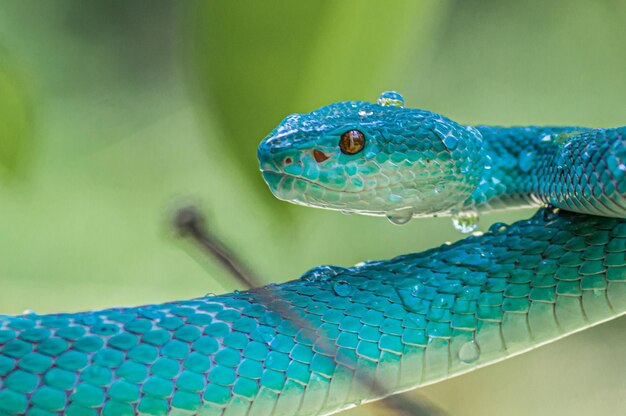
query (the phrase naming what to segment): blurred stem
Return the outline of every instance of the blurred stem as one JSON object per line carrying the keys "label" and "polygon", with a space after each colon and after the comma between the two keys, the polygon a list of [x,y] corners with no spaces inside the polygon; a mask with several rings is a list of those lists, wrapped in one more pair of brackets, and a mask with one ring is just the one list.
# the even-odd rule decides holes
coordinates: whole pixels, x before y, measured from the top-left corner
{"label": "blurred stem", "polygon": [[188,206],[177,210],[173,220],[173,225],[180,236],[190,238],[208,254],[218,260],[224,268],[228,270],[235,278],[249,288],[259,286],[259,280],[250,272],[246,268],[216,237],[210,233],[206,226],[205,218],[198,208],[192,206]]}
{"label": "blurred stem", "polygon": [[[279,294],[270,286],[261,287],[258,280],[241,263],[207,228],[205,219],[199,209],[193,206],[188,206],[177,210],[173,220],[173,226],[182,237],[189,237],[207,253],[215,258],[238,280],[250,288],[257,288],[252,290],[266,306],[273,305],[282,318],[290,321],[303,329],[315,334],[316,330],[307,320],[302,318],[287,306],[279,307],[281,298]],[[384,400],[376,404],[377,409],[381,409],[380,414],[387,414],[392,413],[398,416],[424,416],[443,415],[444,413],[432,404],[425,401],[417,401],[406,395],[389,396]],[[384,396],[388,394],[388,390],[374,379],[366,376],[358,382],[370,387],[377,396]],[[333,358],[337,355],[336,347],[333,343],[323,342],[324,347],[331,352]],[[336,365],[340,364],[335,358]]]}

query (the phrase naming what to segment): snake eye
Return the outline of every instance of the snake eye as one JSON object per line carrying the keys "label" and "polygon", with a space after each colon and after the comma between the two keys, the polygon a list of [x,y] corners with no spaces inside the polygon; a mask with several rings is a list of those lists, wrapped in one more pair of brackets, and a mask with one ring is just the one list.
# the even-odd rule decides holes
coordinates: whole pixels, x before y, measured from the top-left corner
{"label": "snake eye", "polygon": [[342,135],[340,141],[339,146],[341,150],[344,154],[353,155],[363,150],[365,143],[365,138],[362,132],[355,130],[349,130]]}

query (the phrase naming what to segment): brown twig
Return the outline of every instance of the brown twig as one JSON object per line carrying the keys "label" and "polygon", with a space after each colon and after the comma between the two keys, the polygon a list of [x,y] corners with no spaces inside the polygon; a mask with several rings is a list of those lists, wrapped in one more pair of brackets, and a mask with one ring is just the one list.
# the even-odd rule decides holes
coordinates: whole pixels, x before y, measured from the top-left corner
{"label": "brown twig", "polygon": [[[280,305],[279,301],[283,300],[279,293],[271,286],[263,286],[218,239],[208,231],[204,217],[196,207],[188,206],[178,210],[174,217],[173,226],[181,236],[190,238],[208,254],[216,259],[238,280],[249,288],[264,305]],[[384,408],[384,413],[392,412],[397,416],[426,416],[443,415],[442,411],[431,404],[413,400],[406,395],[398,395],[388,397],[376,406]],[[291,308],[275,306],[275,310],[282,318],[291,322],[300,328],[315,334],[315,329],[307,320],[302,318]],[[362,385],[370,386],[373,393],[379,397],[384,397],[390,392],[372,377],[356,381]],[[331,356],[336,365],[346,365],[336,360],[337,346],[330,342],[325,342],[320,346]]]}

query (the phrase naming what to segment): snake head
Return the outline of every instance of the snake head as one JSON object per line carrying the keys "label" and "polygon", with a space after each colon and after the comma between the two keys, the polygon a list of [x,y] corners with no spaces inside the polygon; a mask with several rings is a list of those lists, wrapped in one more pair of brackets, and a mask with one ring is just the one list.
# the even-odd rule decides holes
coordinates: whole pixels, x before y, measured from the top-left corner
{"label": "snake head", "polygon": [[478,184],[483,168],[475,153],[481,152],[482,138],[476,130],[458,124],[440,115],[426,111],[402,107],[402,99],[382,100],[384,93],[377,103],[353,101],[335,103],[305,114],[294,114],[287,117],[263,140],[258,149],[258,156],[263,177],[276,197],[297,204],[371,215],[390,215],[401,210],[410,210],[412,216],[426,216],[450,210],[469,197]]}

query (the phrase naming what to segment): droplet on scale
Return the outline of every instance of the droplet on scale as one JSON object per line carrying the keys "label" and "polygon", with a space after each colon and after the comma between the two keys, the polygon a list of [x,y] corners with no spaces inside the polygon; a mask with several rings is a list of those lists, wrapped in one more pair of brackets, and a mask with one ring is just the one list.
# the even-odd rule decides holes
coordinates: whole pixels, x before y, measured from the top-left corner
{"label": "droplet on scale", "polygon": [[521,152],[521,153],[518,159],[518,164],[520,168],[523,172],[528,172],[532,169],[535,155],[535,151],[531,148],[530,148]]}
{"label": "droplet on scale", "polygon": [[333,290],[338,296],[345,297],[350,295],[353,291],[353,287],[348,283],[344,281],[338,281],[333,284]]}
{"label": "droplet on scale", "polygon": [[401,209],[394,210],[387,213],[387,217],[389,221],[396,225],[403,225],[407,223],[412,219],[413,215],[413,208],[403,208]]}
{"label": "droplet on scale", "polygon": [[502,231],[506,230],[507,226],[507,224],[500,222],[495,222],[497,223],[493,223],[489,228],[489,232],[494,234]]}
{"label": "droplet on scale", "polygon": [[381,93],[378,99],[377,104],[383,106],[389,106],[404,107],[404,99],[401,94],[395,91],[386,91]]}
{"label": "droplet on scale", "polygon": [[473,362],[477,361],[480,356],[480,350],[477,344],[473,341],[469,341],[462,345],[460,349],[458,354],[461,361],[467,364],[473,363]]}
{"label": "droplet on scale", "polygon": [[479,220],[479,216],[476,210],[472,209],[472,210],[461,211],[456,213],[452,216],[452,221],[454,228],[462,233],[467,234],[473,232],[477,228]]}
{"label": "droplet on scale", "polygon": [[343,267],[338,266],[326,265],[322,265],[313,268],[303,274],[300,278],[308,282],[324,282],[329,280],[347,269]]}

